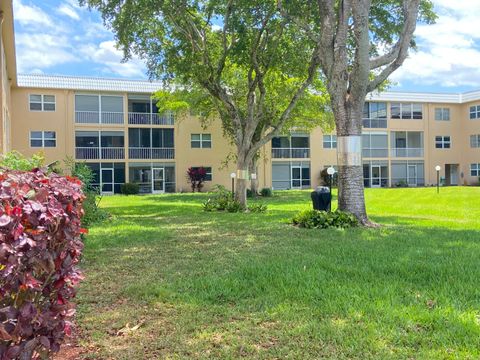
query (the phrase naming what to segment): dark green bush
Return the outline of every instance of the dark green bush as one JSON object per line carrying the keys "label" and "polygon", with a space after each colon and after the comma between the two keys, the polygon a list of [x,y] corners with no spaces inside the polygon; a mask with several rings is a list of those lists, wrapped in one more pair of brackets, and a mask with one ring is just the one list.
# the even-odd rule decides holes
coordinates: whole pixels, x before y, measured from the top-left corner
{"label": "dark green bush", "polygon": [[255,195],[254,194],[251,189],[247,189],[246,193],[247,197],[247,198],[251,198]]}
{"label": "dark green bush", "polygon": [[266,197],[271,197],[273,196],[273,192],[271,188],[262,188],[260,192],[261,196]]}
{"label": "dark green bush", "polygon": [[226,210],[231,213],[234,213],[243,211],[243,208],[241,204],[236,200],[231,200],[227,203],[226,208]]}
{"label": "dark green bush", "polygon": [[358,221],[354,215],[344,212],[338,210],[334,212],[318,211],[319,210],[307,209],[309,210],[304,210],[295,215],[292,220],[293,224],[300,227],[312,229],[313,228],[325,229],[330,228],[346,228],[358,226]]}
{"label": "dark green bush", "polygon": [[248,206],[248,210],[251,212],[256,213],[263,213],[267,211],[267,205],[265,204],[252,204]]}
{"label": "dark green bush", "polygon": [[139,194],[139,189],[140,191],[139,184],[133,183],[126,183],[121,185],[121,193],[125,195],[135,195]]}
{"label": "dark green bush", "polygon": [[207,212],[212,212],[218,210],[218,206],[217,202],[211,199],[208,199],[207,201],[202,204],[203,210]]}

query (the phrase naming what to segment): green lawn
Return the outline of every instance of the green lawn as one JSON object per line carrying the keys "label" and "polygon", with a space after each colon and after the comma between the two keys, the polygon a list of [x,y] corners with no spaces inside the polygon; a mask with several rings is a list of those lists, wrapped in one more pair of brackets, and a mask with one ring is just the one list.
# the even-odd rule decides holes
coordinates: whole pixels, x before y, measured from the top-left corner
{"label": "green lawn", "polygon": [[[266,200],[270,210],[265,214],[204,213],[200,207],[207,195],[188,194],[132,197],[104,197],[101,204],[114,215],[109,222],[91,228],[86,243],[83,265],[86,275],[79,294],[77,322],[80,328],[81,343],[87,350],[87,358],[140,359],[173,358],[201,358],[382,359],[479,359],[480,352],[480,188],[443,188],[438,196],[434,188],[404,189],[370,189],[366,192],[368,212],[373,220],[384,225],[379,229],[322,230],[299,229],[288,224],[294,212],[309,206],[309,192],[284,192]],[[118,334],[127,325],[131,327],[142,324],[136,331]]]}

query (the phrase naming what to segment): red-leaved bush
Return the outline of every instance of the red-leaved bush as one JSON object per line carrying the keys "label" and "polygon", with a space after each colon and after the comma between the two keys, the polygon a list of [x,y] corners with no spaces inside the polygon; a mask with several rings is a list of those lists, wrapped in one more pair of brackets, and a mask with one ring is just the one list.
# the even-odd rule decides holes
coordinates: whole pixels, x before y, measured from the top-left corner
{"label": "red-leaved bush", "polygon": [[75,178],[63,177],[36,169],[30,172],[0,171],[0,360],[42,358],[58,351],[65,337],[69,335],[71,325],[69,321],[74,312],[74,304],[70,302],[76,293],[76,287],[82,277],[77,267],[83,246],[80,235],[86,231],[81,228],[82,204],[84,197],[81,189],[82,183]]}
{"label": "red-leaved bush", "polygon": [[205,181],[207,176],[207,172],[205,168],[203,167],[196,168],[192,167],[190,167],[187,171],[187,179],[190,183],[191,184],[192,192],[195,192],[195,188],[196,189],[200,192],[203,186],[203,182]]}

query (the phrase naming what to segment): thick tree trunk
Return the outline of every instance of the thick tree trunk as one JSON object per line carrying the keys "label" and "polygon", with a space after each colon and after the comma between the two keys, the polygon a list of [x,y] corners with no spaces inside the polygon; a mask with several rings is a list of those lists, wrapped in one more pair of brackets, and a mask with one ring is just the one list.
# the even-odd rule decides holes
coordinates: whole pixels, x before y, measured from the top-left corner
{"label": "thick tree trunk", "polygon": [[247,155],[243,152],[239,151],[237,155],[237,169],[235,191],[235,199],[240,202],[240,203],[245,210],[247,207],[247,198],[246,193],[248,182],[248,170],[250,161],[247,159]]}
{"label": "thick tree trunk", "polygon": [[334,110],[337,132],[338,179],[338,209],[344,211],[351,213],[356,216],[360,223],[367,226],[371,224],[368,219],[365,205],[362,156],[361,136],[362,132],[361,113],[360,106],[357,102],[356,106],[348,101],[340,101],[337,105]]}
{"label": "thick tree trunk", "polygon": [[[255,179],[251,179],[250,189],[252,193],[253,197],[256,197],[258,193],[258,174]],[[257,174],[257,161],[258,161],[257,157],[254,157],[250,163],[249,168],[249,172],[250,176],[253,174]]]}

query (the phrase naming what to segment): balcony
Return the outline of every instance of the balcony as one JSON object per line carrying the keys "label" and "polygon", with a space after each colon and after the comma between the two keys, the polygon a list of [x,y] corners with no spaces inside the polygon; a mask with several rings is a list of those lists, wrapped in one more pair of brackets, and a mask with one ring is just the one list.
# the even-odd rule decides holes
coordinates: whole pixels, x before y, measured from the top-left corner
{"label": "balcony", "polygon": [[81,160],[90,160],[101,159],[110,160],[125,159],[125,149],[122,147],[108,147],[104,148],[92,147],[76,147],[75,158]]}
{"label": "balcony", "polygon": [[387,128],[387,119],[385,118],[364,118],[363,121],[363,127],[366,128]]}
{"label": "balcony", "polygon": [[416,158],[425,156],[424,155],[424,149],[422,148],[392,148],[391,151],[391,157],[399,157],[403,158],[408,157]]}
{"label": "balcony", "polygon": [[362,156],[365,158],[387,158],[388,156],[388,149],[386,148],[363,148],[362,151]]}
{"label": "balcony", "polygon": [[308,148],[272,148],[272,158],[279,159],[288,159],[286,158],[295,159],[305,159],[310,157],[310,149]]}
{"label": "balcony", "polygon": [[124,112],[113,112],[79,111],[75,111],[75,122],[78,124],[124,124]]}
{"label": "balcony", "polygon": [[162,115],[163,114],[153,113],[129,112],[128,115],[128,123],[131,125],[174,125],[174,116],[170,114]]}
{"label": "balcony", "polygon": [[174,148],[151,148],[129,147],[129,158],[132,159],[175,159],[175,152]]}

